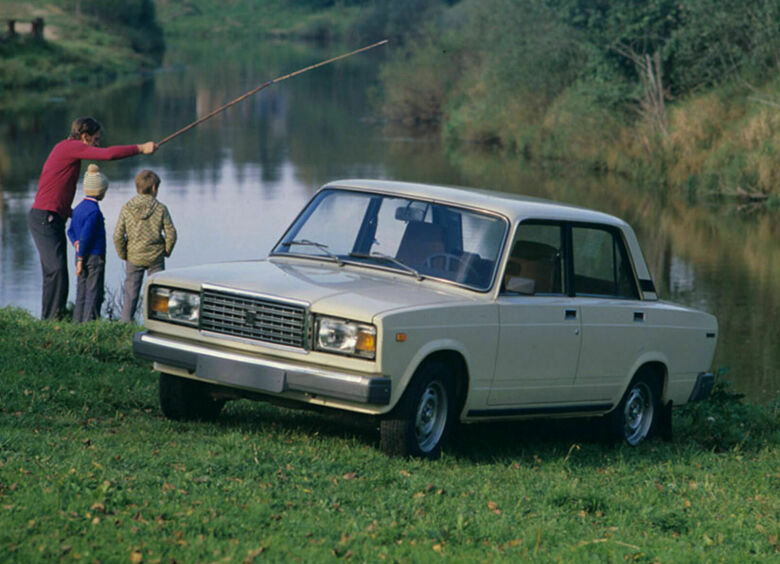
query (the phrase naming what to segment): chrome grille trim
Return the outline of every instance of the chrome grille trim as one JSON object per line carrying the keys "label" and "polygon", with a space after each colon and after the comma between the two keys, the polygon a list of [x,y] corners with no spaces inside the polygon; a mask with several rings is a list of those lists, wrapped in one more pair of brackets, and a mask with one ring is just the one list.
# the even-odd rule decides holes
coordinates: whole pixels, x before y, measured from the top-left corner
{"label": "chrome grille trim", "polygon": [[200,328],[202,331],[247,340],[303,349],[307,348],[308,321],[307,307],[303,303],[281,300],[276,298],[215,287],[204,286],[201,295]]}
{"label": "chrome grille trim", "polygon": [[311,304],[307,301],[283,297],[257,292],[212,284],[205,283],[200,287],[204,290],[212,290],[221,293],[252,298],[262,299],[278,303],[289,305],[296,305],[307,309]]}

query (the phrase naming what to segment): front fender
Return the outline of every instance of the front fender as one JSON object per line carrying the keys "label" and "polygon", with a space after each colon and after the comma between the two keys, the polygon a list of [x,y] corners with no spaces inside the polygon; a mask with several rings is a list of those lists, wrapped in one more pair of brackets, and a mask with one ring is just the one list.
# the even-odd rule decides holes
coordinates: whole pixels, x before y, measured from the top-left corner
{"label": "front fender", "polygon": [[447,352],[460,355],[464,361],[469,379],[469,390],[473,391],[477,387],[489,388],[495,367],[499,327],[497,306],[493,303],[468,302],[463,304],[392,313],[374,322],[382,327],[383,342],[379,360],[382,373],[392,378],[392,391],[388,408],[392,408],[399,401],[420,365],[433,354]]}
{"label": "front fender", "polygon": [[403,394],[417,370],[423,362],[433,354],[441,352],[456,352],[463,358],[466,368],[467,374],[471,373],[472,359],[470,352],[463,342],[452,339],[438,339],[429,342],[420,347],[412,356],[404,371],[401,375],[398,384],[394,383],[392,390],[392,394],[390,404],[394,407]]}

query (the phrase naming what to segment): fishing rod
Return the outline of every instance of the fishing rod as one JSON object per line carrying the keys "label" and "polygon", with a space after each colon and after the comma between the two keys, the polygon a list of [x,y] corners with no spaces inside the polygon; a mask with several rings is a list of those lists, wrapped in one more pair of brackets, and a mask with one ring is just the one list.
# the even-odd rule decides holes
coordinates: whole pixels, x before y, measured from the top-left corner
{"label": "fishing rod", "polygon": [[375,43],[361,48],[320,62],[268,81],[220,107],[173,133],[157,143],[160,146],[192,128],[218,114],[241,101],[274,84],[317,68],[388,43],[387,39]]}

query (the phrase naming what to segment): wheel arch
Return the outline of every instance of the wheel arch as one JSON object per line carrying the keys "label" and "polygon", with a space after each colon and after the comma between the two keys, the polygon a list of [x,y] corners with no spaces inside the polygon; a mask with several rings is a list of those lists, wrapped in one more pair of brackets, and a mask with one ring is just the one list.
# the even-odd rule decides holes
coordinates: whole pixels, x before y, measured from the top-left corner
{"label": "wheel arch", "polygon": [[649,375],[657,385],[657,389],[659,392],[659,402],[662,407],[666,403],[668,380],[668,367],[663,361],[657,359],[646,361],[635,370],[632,376],[632,381],[639,373]]}
{"label": "wheel arch", "polygon": [[[670,405],[664,400],[668,383],[668,371],[665,363],[657,359],[642,362],[632,373],[621,393],[621,397],[605,416],[605,427],[608,439],[625,441],[631,446],[636,446],[659,431],[665,437],[671,434]],[[648,384],[651,388],[648,392],[652,400],[652,406],[645,406],[642,396]],[[635,383],[646,381],[647,385],[635,385]]]}
{"label": "wheel arch", "polygon": [[649,374],[653,380],[657,383],[659,392],[659,402],[661,406],[667,404],[669,372],[667,363],[665,358],[655,355],[645,355],[638,360],[627,374],[623,383],[615,392],[617,396],[612,399],[612,405],[608,412],[612,412],[616,407],[617,408],[625,393],[638,374],[643,373]]}
{"label": "wheel arch", "polygon": [[455,342],[441,342],[436,346],[430,345],[420,350],[408,367],[402,378],[401,387],[402,391],[394,398],[393,407],[398,403],[408,388],[413,378],[430,362],[441,362],[445,364],[451,369],[454,381],[455,393],[455,411],[459,419],[465,405],[468,393],[470,376],[468,354],[464,348]]}
{"label": "wheel arch", "polygon": [[451,371],[453,377],[455,392],[455,412],[459,418],[466,402],[467,393],[469,388],[469,374],[466,360],[460,352],[452,349],[442,349],[434,352],[428,355],[419,366],[421,367],[428,362],[441,362],[447,365]]}

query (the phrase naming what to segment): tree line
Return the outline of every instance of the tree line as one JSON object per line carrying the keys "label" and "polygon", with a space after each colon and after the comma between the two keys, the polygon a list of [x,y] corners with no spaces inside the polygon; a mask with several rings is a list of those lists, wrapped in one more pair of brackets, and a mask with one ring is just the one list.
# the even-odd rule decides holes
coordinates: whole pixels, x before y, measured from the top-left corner
{"label": "tree line", "polygon": [[[458,77],[490,82],[491,88],[527,97],[536,104],[548,104],[567,89],[576,88],[600,105],[616,109],[637,109],[652,113],[661,102],[706,88],[731,78],[758,80],[770,70],[776,71],[780,62],[780,3],[773,0],[629,0],[614,2],[607,0],[464,0],[452,3],[441,0],[377,0],[367,16],[357,24],[357,32],[381,32],[405,41],[402,63],[444,69],[437,72],[455,96],[468,95],[468,85],[458,83]],[[420,115],[413,119],[427,120],[432,116]]]}

